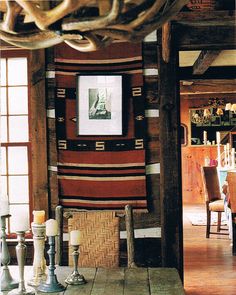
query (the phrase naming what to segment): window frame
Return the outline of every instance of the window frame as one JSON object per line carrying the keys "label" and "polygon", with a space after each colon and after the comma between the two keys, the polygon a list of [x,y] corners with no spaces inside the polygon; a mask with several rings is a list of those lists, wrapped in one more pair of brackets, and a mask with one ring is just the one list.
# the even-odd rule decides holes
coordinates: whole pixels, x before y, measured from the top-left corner
{"label": "window frame", "polygon": [[[33,78],[38,71],[42,74],[42,70],[45,73],[45,57],[44,50],[35,50],[35,51],[16,49],[1,50],[1,58],[8,58],[27,57],[28,85],[28,108],[29,130],[29,142],[26,144],[22,142],[16,143],[1,143],[1,146],[14,146],[27,145],[28,151],[29,199],[29,222],[31,223],[33,218],[32,213],[33,210],[45,210],[46,218],[48,215],[48,201],[47,156],[46,117],[45,94],[45,74],[43,76],[40,80],[36,78],[35,82]],[[16,236],[13,232],[7,235],[8,238],[15,238]],[[32,236],[31,232],[26,234],[26,238],[31,238]]]}

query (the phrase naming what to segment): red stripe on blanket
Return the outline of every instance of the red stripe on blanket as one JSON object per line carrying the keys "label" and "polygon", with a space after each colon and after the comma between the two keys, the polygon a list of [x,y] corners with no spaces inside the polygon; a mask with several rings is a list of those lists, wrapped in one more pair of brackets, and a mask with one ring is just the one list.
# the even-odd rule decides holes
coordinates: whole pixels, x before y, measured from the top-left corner
{"label": "red stripe on blanket", "polygon": [[145,165],[145,150],[136,150],[128,151],[100,152],[86,152],[66,151],[62,151],[62,149],[59,153],[59,162],[62,163],[69,163],[92,164],[119,164],[136,163],[140,163],[141,165]]}
{"label": "red stripe on blanket", "polygon": [[110,198],[112,202],[112,197],[126,197],[145,196],[146,188],[145,181],[141,180],[123,181],[94,181],[78,180],[60,179],[59,185],[60,191],[60,195],[70,196],[74,196],[79,195],[77,196],[94,197],[96,200],[96,197]]}

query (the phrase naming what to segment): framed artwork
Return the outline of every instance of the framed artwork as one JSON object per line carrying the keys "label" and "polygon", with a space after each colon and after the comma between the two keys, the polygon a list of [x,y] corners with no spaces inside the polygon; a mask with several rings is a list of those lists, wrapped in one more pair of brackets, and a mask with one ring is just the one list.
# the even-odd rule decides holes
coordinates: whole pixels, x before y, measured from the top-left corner
{"label": "framed artwork", "polygon": [[77,78],[77,135],[122,135],[123,130],[122,125],[122,87],[123,79],[122,75],[114,75],[79,75]]}

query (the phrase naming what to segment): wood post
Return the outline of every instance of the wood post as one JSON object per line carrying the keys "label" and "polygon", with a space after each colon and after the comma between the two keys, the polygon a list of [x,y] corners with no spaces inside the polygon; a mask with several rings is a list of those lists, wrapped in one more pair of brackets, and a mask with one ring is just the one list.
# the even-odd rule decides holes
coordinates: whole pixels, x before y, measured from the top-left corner
{"label": "wood post", "polygon": [[161,210],[162,245],[162,263],[164,267],[176,267],[183,279],[183,240],[182,217],[182,196],[181,173],[181,154],[180,131],[180,103],[179,82],[177,78],[178,62],[178,52],[173,45],[173,26],[168,26],[166,40],[169,40],[168,45],[169,57],[165,62],[163,59],[161,42],[159,41],[159,81],[160,109],[160,188]]}
{"label": "wood post", "polygon": [[63,240],[63,207],[60,205],[56,207],[55,212],[55,219],[57,220],[58,224],[58,235],[56,241],[56,264],[61,265],[62,265],[62,258]]}
{"label": "wood post", "polygon": [[32,171],[33,175],[32,182],[32,190],[33,202],[31,210],[45,210],[47,219],[49,214],[48,193],[48,174],[47,149],[46,145],[47,141],[46,119],[45,98],[45,55],[44,50],[32,50],[29,55],[30,81],[30,103],[31,127],[32,145],[32,150],[30,151],[32,154]]}
{"label": "wood post", "polygon": [[127,266],[130,267],[136,267],[135,261],[135,257],[134,240],[134,234],[133,215],[132,208],[130,205],[126,205],[125,208],[125,218],[127,237],[127,247],[128,261]]}

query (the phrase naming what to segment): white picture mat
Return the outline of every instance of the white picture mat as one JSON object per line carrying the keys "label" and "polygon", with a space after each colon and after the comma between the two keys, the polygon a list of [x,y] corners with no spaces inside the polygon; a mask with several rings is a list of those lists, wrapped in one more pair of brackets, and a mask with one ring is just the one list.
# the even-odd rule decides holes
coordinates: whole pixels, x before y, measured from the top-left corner
{"label": "white picture mat", "polygon": [[[84,75],[78,77],[78,88],[77,86],[78,96],[77,104],[78,109],[77,113],[78,115],[78,135],[122,135],[122,76],[118,75]],[[111,94],[111,100],[110,98],[111,108],[111,119],[89,119],[89,89],[98,89],[100,88],[107,88]]]}

